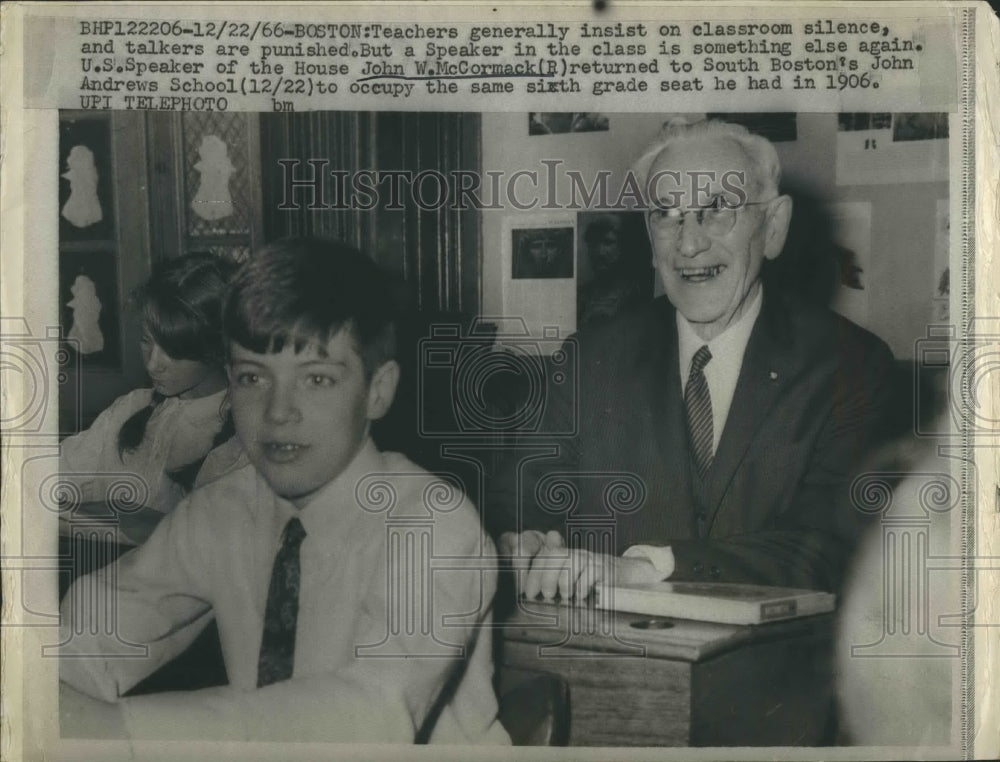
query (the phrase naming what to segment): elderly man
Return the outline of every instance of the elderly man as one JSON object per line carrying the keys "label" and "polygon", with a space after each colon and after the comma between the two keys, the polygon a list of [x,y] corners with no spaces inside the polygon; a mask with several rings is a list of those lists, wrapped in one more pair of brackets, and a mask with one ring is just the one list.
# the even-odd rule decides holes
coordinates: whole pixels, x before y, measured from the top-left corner
{"label": "elderly man", "polygon": [[[526,595],[581,597],[600,579],[622,582],[670,580],[747,582],[836,590],[855,541],[857,517],[848,494],[855,471],[880,434],[889,395],[890,351],[881,340],[824,307],[807,305],[762,283],[762,265],[782,252],[792,212],[792,198],[779,193],[780,166],[773,145],[739,126],[719,121],[670,125],[636,164],[633,172],[648,194],[647,226],[655,265],[666,295],[637,311],[576,335],[581,368],[577,396],[550,396],[546,429],[578,432],[559,441],[557,459],[521,457],[516,478],[520,499],[507,495],[507,512],[515,502],[519,513],[499,544],[524,572],[521,585]],[[590,527],[589,549],[573,539],[574,529]],[[604,527],[605,537],[596,539],[593,527]],[[552,490],[562,478],[569,490]],[[616,493],[616,480],[627,488]]]}

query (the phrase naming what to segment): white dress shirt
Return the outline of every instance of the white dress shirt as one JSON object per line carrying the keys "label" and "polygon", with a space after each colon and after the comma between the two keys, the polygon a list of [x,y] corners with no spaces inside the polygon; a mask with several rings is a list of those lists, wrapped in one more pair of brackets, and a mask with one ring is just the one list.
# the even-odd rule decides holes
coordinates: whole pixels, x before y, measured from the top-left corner
{"label": "white dress shirt", "polygon": [[[454,696],[436,724],[431,741],[474,743],[510,743],[497,719],[490,641],[490,607],[495,588],[495,553],[469,500],[399,454],[379,452],[369,439],[350,465],[300,510],[276,496],[251,465],[237,469],[195,492],[161,523],[147,543],[101,571],[77,581],[62,602],[62,680],[83,693],[120,704],[128,736],[255,740],[411,742],[448,678],[468,659]],[[300,549],[301,579],[293,678],[257,689],[257,668],[270,575],[284,525],[298,515],[307,534]],[[121,694],[183,650],[215,612],[230,686],[125,698]],[[100,632],[102,623],[93,603],[116,595],[119,623],[115,635]],[[400,540],[400,564],[390,567],[388,547]],[[149,648],[146,658],[120,658],[133,651],[128,642]],[[412,606],[389,607],[408,588]]]}
{"label": "white dress shirt", "polygon": [[147,424],[143,439],[135,450],[118,455],[118,436],[122,425],[134,414],[149,405],[152,398],[152,389],[139,389],[122,396],[100,414],[88,430],[62,440],[60,447],[60,480],[73,484],[79,490],[81,502],[107,501],[111,490],[122,490],[123,478],[137,489],[136,500],[146,507],[164,513],[170,513],[184,497],[183,488],[168,476],[167,472],[196,461],[206,455],[223,424],[222,408],[226,390],[196,399],[165,398],[154,410]]}
{"label": "white dress shirt", "polygon": [[734,395],[749,338],[762,306],[762,288],[742,317],[710,341],[706,342],[698,336],[690,322],[678,311],[677,320],[679,355],[679,367],[682,392],[686,387],[693,357],[699,348],[707,344],[712,357],[705,367],[704,372],[711,399],[713,423],[713,454],[717,452]]}

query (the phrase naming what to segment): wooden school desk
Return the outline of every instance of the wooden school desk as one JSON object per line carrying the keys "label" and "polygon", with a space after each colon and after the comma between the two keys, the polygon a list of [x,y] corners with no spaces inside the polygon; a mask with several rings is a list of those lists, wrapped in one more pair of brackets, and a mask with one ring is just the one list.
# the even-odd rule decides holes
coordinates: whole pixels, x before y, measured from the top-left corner
{"label": "wooden school desk", "polygon": [[818,745],[827,741],[832,703],[829,657],[833,628],[833,615],[822,615],[784,622],[753,626],[712,624],[523,601],[502,626],[501,692],[538,673],[554,674],[567,682],[569,690],[569,744],[580,746],[649,746]]}

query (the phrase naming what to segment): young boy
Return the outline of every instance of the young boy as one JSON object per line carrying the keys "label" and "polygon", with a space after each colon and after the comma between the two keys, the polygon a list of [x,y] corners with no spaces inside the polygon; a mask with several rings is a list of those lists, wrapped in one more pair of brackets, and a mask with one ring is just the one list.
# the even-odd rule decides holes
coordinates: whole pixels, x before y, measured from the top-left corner
{"label": "young boy", "polygon": [[[398,380],[390,295],[382,271],[363,254],[340,243],[315,239],[286,239],[257,252],[236,274],[224,311],[232,417],[250,463],[197,490],[161,523],[147,543],[102,571],[76,582],[63,603],[61,680],[75,690],[62,689],[64,727],[93,718],[96,706],[75,691],[118,704],[118,732],[130,736],[261,740],[410,742],[428,735],[434,741],[505,743],[492,686],[489,606],[495,589],[494,549],[481,530],[475,510],[459,490],[421,470],[401,455],[378,452],[369,435],[370,424],[389,410]],[[222,688],[121,698],[137,682],[182,651],[215,614],[230,684]],[[118,625],[106,628],[94,600],[115,603]]]}

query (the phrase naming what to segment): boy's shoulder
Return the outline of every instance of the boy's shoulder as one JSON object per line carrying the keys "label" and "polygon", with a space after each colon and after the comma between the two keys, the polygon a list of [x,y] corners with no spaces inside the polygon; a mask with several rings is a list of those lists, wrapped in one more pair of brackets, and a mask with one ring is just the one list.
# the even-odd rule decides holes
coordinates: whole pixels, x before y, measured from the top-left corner
{"label": "boy's shoulder", "polygon": [[434,526],[436,538],[439,528],[448,536],[464,540],[479,539],[482,529],[479,513],[471,499],[466,495],[462,482],[456,475],[444,472],[433,473],[414,463],[403,454],[390,451],[379,452],[383,468],[382,472],[373,472],[360,479],[355,492],[358,503],[367,512],[384,514],[386,522],[398,521],[402,523],[425,522]]}
{"label": "boy's shoulder", "polygon": [[273,501],[273,492],[251,464],[248,462],[237,466],[206,484],[196,487],[187,499],[193,510],[211,509],[217,515],[226,512],[246,513],[253,510],[263,497]]}
{"label": "boy's shoulder", "polygon": [[[460,514],[475,513],[475,507],[466,494],[462,483],[455,475],[447,473],[433,473],[418,465],[401,453],[390,451],[380,451],[379,456],[380,470],[373,470],[359,479],[356,490],[357,501],[365,507],[387,501],[386,507],[391,514],[414,518],[421,515],[449,514],[455,512]],[[383,494],[380,490],[390,490]]]}

